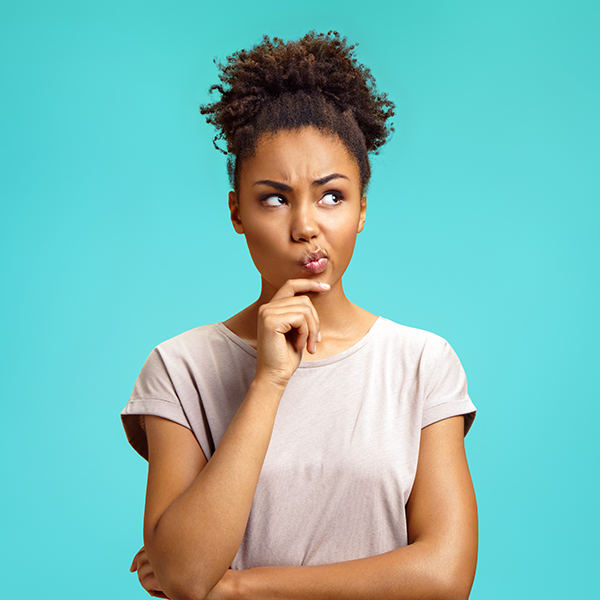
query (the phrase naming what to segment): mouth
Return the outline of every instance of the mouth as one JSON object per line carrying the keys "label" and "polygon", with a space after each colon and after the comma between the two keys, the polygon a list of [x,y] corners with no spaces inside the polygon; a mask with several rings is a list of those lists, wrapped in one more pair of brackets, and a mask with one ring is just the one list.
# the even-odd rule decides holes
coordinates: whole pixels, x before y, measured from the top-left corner
{"label": "mouth", "polygon": [[313,274],[319,274],[326,270],[328,259],[326,254],[323,250],[319,250],[306,254],[300,263],[303,269]]}

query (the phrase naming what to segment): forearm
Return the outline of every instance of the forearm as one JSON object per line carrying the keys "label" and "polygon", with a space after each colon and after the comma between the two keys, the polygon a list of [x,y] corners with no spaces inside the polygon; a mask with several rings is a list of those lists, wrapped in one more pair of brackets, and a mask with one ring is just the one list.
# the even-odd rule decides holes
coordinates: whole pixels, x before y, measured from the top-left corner
{"label": "forearm", "polygon": [[154,527],[145,527],[145,543],[148,555],[163,588],[171,598],[185,597],[201,600],[222,577],[231,564],[242,540],[259,476],[268,447],[279,402],[284,388],[264,381],[254,381],[212,457],[188,489],[167,508]]}
{"label": "forearm", "polygon": [[351,561],[319,566],[267,567],[252,569],[240,573],[236,583],[235,598],[251,600],[318,600],[322,599],[357,600],[401,599],[408,600],[440,599],[461,600],[468,598],[474,575],[474,560],[466,556],[456,556],[451,548],[442,553],[436,545],[417,542],[408,546],[377,556]]}
{"label": "forearm", "polygon": [[475,574],[478,542],[477,507],[463,446],[463,418],[453,418],[436,423],[423,430],[417,471],[409,502],[406,506],[409,545],[376,556],[352,561],[316,566],[258,568],[240,572],[239,577],[233,579],[240,593],[230,597],[235,599],[268,600],[336,599],[341,600],[417,600],[434,599],[463,600],[468,598]]}

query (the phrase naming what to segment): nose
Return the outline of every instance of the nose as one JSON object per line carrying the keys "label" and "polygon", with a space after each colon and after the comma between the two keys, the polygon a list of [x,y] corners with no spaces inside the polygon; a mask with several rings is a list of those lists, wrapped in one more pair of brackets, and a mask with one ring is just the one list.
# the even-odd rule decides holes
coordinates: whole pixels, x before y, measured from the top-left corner
{"label": "nose", "polygon": [[292,211],[291,235],[294,240],[299,242],[312,240],[318,236],[319,230],[318,224],[314,212],[314,208],[309,202],[297,204]]}

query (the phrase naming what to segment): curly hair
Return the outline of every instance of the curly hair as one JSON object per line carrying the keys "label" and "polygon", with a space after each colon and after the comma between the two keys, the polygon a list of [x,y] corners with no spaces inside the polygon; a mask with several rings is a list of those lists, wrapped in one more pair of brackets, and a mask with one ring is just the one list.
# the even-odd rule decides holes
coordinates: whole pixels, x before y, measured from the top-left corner
{"label": "curly hair", "polygon": [[[219,91],[220,99],[213,103],[201,106],[200,111],[217,130],[213,143],[217,149],[229,156],[228,171],[232,185],[237,191],[239,180],[239,166],[243,159],[252,155],[262,134],[308,126],[313,126],[324,132],[337,135],[356,158],[360,171],[362,190],[366,187],[370,178],[369,152],[376,153],[393,130],[393,126],[386,123],[394,114],[394,103],[389,100],[386,94],[378,92],[370,69],[359,63],[354,54],[355,45],[347,45],[347,39],[334,30],[324,34],[311,31],[299,40],[286,42],[279,38],[264,36],[262,42],[250,49],[233,53],[224,64],[218,64],[220,84],[213,85],[209,91]],[[219,140],[225,140],[226,151],[219,146]]]}

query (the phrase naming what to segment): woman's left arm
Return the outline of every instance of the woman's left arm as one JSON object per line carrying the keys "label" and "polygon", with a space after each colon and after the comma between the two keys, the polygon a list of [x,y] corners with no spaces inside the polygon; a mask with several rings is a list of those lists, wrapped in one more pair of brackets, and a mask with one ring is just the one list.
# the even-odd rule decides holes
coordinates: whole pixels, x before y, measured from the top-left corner
{"label": "woman's left arm", "polygon": [[464,448],[464,417],[452,417],[423,428],[416,478],[407,507],[408,534],[409,542],[407,546],[373,557],[320,566],[264,567],[240,571],[229,571],[208,597],[217,600],[228,599],[271,600],[339,599],[366,600],[389,599],[413,600],[430,598],[456,600],[468,599],[474,577],[477,558],[477,508]]}

